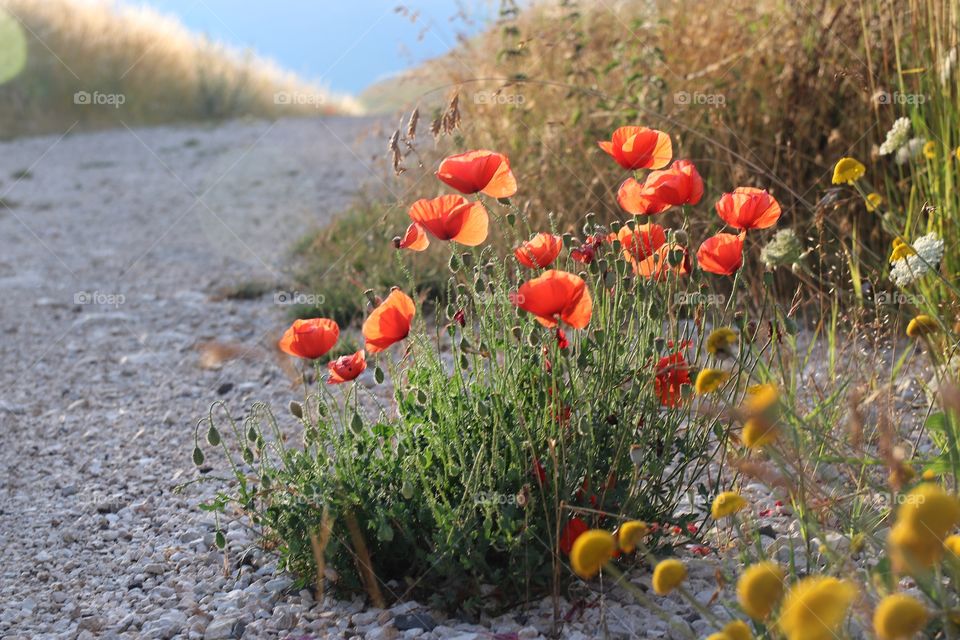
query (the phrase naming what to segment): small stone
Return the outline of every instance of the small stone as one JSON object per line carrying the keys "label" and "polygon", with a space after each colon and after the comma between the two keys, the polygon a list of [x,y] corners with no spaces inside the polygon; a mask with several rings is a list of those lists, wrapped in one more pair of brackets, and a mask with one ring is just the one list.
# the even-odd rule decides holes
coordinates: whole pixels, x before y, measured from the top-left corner
{"label": "small stone", "polygon": [[400,631],[406,631],[412,629],[422,629],[426,631],[432,631],[438,626],[432,616],[426,613],[415,613],[413,614],[402,614],[395,617],[393,621],[394,627]]}
{"label": "small stone", "polygon": [[243,634],[246,627],[245,623],[235,618],[219,618],[212,621],[207,627],[203,636],[204,640],[230,640],[240,638]]}

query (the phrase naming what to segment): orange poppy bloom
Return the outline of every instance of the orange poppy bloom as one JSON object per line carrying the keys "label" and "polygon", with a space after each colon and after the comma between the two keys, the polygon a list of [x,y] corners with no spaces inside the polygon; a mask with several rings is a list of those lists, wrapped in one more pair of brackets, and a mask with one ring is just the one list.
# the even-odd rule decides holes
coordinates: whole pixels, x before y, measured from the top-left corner
{"label": "orange poppy bloom", "polygon": [[725,193],[716,204],[716,210],[721,219],[731,226],[742,230],[761,229],[773,226],[781,216],[781,208],[776,199],[765,190],[749,187],[738,187],[731,193]]}
{"label": "orange poppy bloom", "polygon": [[355,379],[366,369],[367,365],[365,357],[365,351],[362,349],[351,355],[345,355],[328,363],[328,369],[330,374],[327,380],[327,384],[340,384]]}
{"label": "orange poppy bloom", "polygon": [[407,249],[418,252],[426,249],[430,243],[429,238],[423,226],[415,222],[407,228],[404,237],[395,239],[394,243],[397,249]]}
{"label": "orange poppy bloom", "polygon": [[666,244],[666,233],[662,226],[650,223],[651,224],[638,225],[632,230],[626,225],[620,228],[616,235],[622,246],[623,253],[628,262],[636,269],[637,265],[655,254],[659,248]]}
{"label": "orange poppy bloom", "polygon": [[404,339],[409,334],[412,320],[415,315],[415,305],[411,298],[398,289],[394,289],[384,301],[374,309],[370,316],[366,319],[362,327],[366,350],[372,353],[377,353]]}
{"label": "orange poppy bloom", "polygon": [[464,194],[470,194],[481,192],[493,198],[509,198],[517,192],[517,183],[506,156],[502,154],[486,150],[475,150],[445,158],[441,163],[436,175],[443,182]]}
{"label": "orange poppy bloom", "polygon": [[697,252],[697,262],[702,270],[719,275],[732,275],[740,269],[743,263],[743,240],[742,236],[726,233],[718,233],[703,242]]}
{"label": "orange poppy bloom", "polygon": [[298,319],[287,329],[278,344],[279,348],[284,352],[293,356],[308,359],[316,359],[327,353],[335,344],[339,335],[339,328],[335,320],[324,318]]}
{"label": "orange poppy bloom", "polygon": [[669,169],[651,172],[642,184],[633,178],[627,179],[618,190],[617,201],[624,210],[635,215],[647,215],[663,212],[672,206],[698,203],[703,195],[703,181],[692,162],[685,160],[677,160]]}
{"label": "orange poppy bloom", "polygon": [[544,268],[550,265],[558,257],[563,245],[561,237],[550,233],[540,232],[517,248],[514,253],[518,261],[525,266],[531,268],[537,267]]}
{"label": "orange poppy bloom", "polygon": [[[676,243],[667,243],[664,236],[662,240],[659,232],[652,232],[649,236],[651,244],[640,244],[644,249],[651,251],[646,256],[638,260],[627,254],[627,259],[636,274],[651,279],[660,281],[672,274],[678,276],[684,276],[690,274],[691,266],[688,251],[684,246]],[[651,225],[656,228],[660,225]]]}
{"label": "orange poppy bloom", "polygon": [[655,392],[658,396],[662,405],[669,407],[675,407],[680,405],[682,401],[682,386],[691,384],[689,368],[681,350],[667,356],[660,358],[656,367],[656,373],[654,383]]}
{"label": "orange poppy bloom", "polygon": [[650,169],[659,169],[667,165],[672,157],[672,144],[669,135],[661,131],[637,126],[624,126],[614,131],[610,141],[601,141],[597,144],[622,167],[627,170]]}
{"label": "orange poppy bloom", "polygon": [[520,308],[533,314],[538,322],[545,327],[552,328],[562,322],[576,329],[582,329],[589,323],[592,313],[592,299],[583,279],[573,274],[557,270],[547,270],[540,276],[522,284],[513,296],[512,302]]}
{"label": "orange poppy bloom", "polygon": [[421,199],[412,204],[407,214],[411,219],[440,240],[450,240],[468,246],[477,246],[486,239],[488,232],[488,214],[482,203],[468,200],[461,195],[445,195],[432,199]]}

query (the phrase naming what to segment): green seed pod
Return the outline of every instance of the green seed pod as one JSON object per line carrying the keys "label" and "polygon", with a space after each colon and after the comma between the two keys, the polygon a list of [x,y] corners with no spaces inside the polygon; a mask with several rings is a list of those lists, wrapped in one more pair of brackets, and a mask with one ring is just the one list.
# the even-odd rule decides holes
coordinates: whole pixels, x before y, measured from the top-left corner
{"label": "green seed pod", "polygon": [[573,236],[570,232],[562,234],[562,242],[564,247],[569,249],[573,244]]}
{"label": "green seed pod", "polygon": [[507,224],[512,227],[515,226],[516,220],[516,216],[514,213],[510,212],[505,216]]}
{"label": "green seed pod", "polygon": [[615,233],[619,231],[622,227],[622,222],[618,220],[614,220],[610,225],[610,227],[611,231]]}
{"label": "green seed pod", "polygon": [[469,367],[469,360],[465,354],[461,354],[460,357],[460,368],[464,370],[468,369]]}
{"label": "green seed pod", "polygon": [[212,424],[207,432],[206,437],[208,443],[212,446],[217,447],[221,442],[221,437],[218,430]]}
{"label": "green seed pod", "polygon": [[533,347],[539,346],[540,341],[539,336],[537,332],[532,332],[527,335],[528,344]]}
{"label": "green seed pod", "polygon": [[303,419],[303,407],[300,402],[295,401],[291,401],[289,405],[289,410],[291,414],[295,417],[299,419]]}
{"label": "green seed pod", "polygon": [[603,277],[605,286],[609,287],[613,287],[617,280],[617,275],[614,271],[610,270],[605,272]]}
{"label": "green seed pod", "polygon": [[358,435],[363,432],[363,421],[359,414],[355,413],[352,418],[350,427],[353,433]]}
{"label": "green seed pod", "polygon": [[515,326],[510,330],[513,336],[517,341],[521,341],[523,336],[521,326]]}
{"label": "green seed pod", "polygon": [[461,253],[461,260],[462,264],[466,267],[471,267],[473,264],[473,254],[468,252]]}
{"label": "green seed pod", "polygon": [[205,458],[203,452],[199,447],[195,447],[192,454],[193,462],[196,466],[201,466],[204,462]]}
{"label": "green seed pod", "polygon": [[375,306],[377,304],[376,299],[375,293],[372,289],[368,289],[364,291],[364,295],[370,304]]}
{"label": "green seed pod", "polygon": [[474,283],[474,289],[477,294],[482,294],[485,289],[485,284],[482,277],[478,277]]}

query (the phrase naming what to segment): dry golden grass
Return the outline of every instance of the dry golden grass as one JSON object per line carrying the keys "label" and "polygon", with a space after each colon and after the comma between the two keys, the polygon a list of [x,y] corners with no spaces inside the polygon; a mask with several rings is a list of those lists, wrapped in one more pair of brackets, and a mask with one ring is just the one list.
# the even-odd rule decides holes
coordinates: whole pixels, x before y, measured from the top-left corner
{"label": "dry golden grass", "polygon": [[[191,32],[175,20],[145,7],[120,6],[101,0],[0,0],[0,8],[10,15],[27,42],[27,64],[17,76],[0,87],[0,125],[7,135],[45,131],[62,131],[77,121],[82,126],[103,126],[119,123],[136,124],[222,118],[251,114],[266,117],[357,112],[358,106],[348,98],[335,96],[250,53],[232,49]],[[76,104],[78,92],[90,94],[92,103],[100,96],[122,95],[123,104],[116,108],[109,104]]]}

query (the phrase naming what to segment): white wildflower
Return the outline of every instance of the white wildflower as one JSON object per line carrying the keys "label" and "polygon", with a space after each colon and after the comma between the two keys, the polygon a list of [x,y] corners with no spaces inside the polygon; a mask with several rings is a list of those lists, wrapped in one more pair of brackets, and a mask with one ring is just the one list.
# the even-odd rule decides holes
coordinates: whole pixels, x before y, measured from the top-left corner
{"label": "white wildflower", "polygon": [[934,233],[930,233],[916,240],[912,245],[915,253],[898,260],[894,263],[890,273],[890,279],[898,286],[902,287],[915,282],[938,267],[944,253],[944,241]]}
{"label": "white wildflower", "polygon": [[899,166],[908,162],[913,158],[918,156],[922,151],[927,139],[920,137],[910,139],[910,140],[896,152],[895,161]]}
{"label": "white wildflower", "polygon": [[887,133],[886,138],[879,151],[880,155],[888,155],[897,151],[908,142],[911,124],[909,118],[905,117],[901,117],[894,122],[891,128]]}
{"label": "white wildflower", "polygon": [[941,85],[947,87],[951,81],[957,61],[957,49],[955,48],[950,50],[950,52],[941,59],[939,67],[939,77]]}

